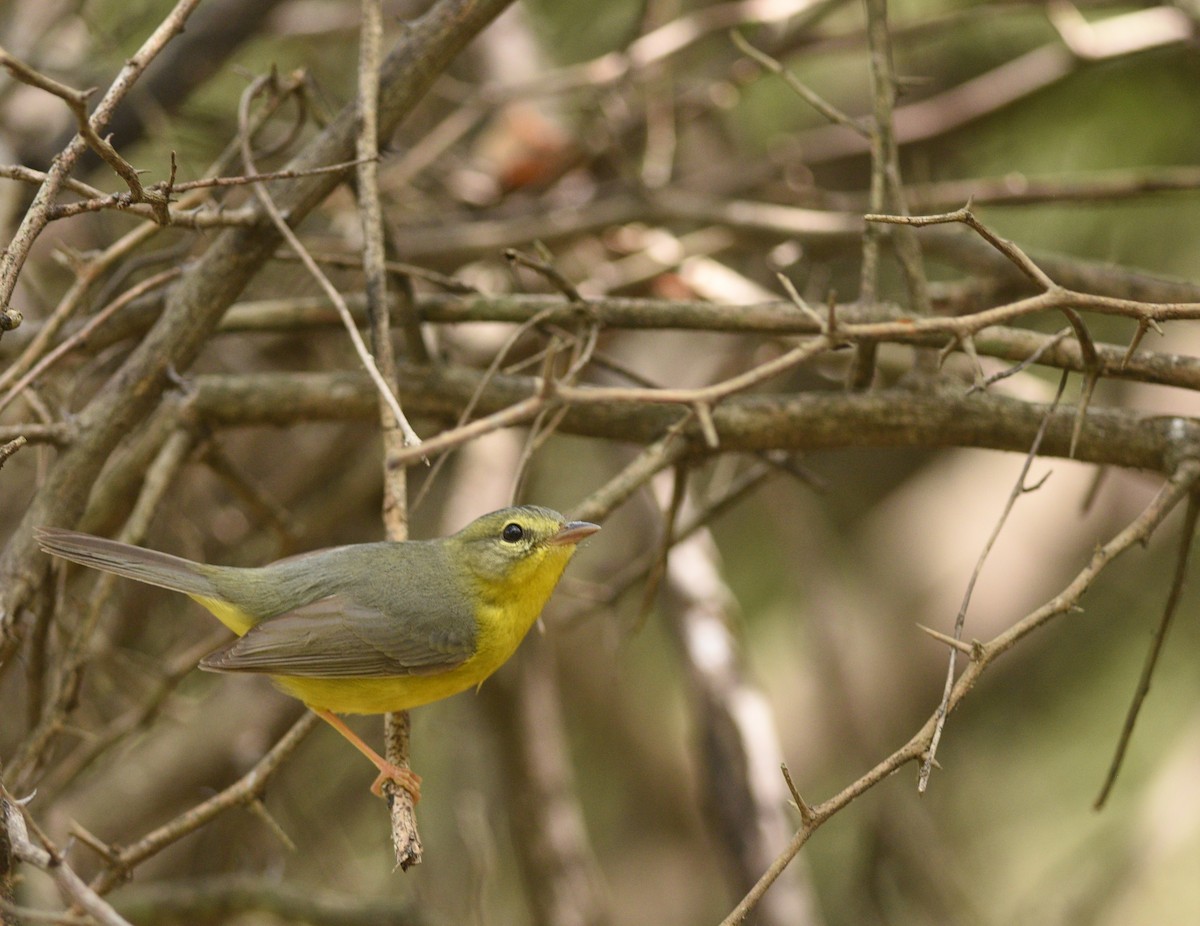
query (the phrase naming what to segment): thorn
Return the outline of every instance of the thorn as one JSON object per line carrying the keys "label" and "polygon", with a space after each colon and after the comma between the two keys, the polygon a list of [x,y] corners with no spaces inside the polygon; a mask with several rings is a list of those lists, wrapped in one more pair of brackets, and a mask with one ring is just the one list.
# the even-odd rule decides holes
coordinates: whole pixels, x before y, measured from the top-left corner
{"label": "thorn", "polygon": [[959,639],[944,634],[918,623],[915,625],[921,630],[933,638],[973,658],[975,653],[975,647]]}

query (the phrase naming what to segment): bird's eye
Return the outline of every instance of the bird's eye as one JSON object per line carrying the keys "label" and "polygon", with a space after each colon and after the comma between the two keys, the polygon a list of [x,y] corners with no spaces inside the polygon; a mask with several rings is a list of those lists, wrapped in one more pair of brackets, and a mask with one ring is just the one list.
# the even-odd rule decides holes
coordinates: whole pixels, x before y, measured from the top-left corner
{"label": "bird's eye", "polygon": [[509,523],[503,528],[502,535],[503,540],[510,543],[514,543],[522,539],[524,532],[523,528],[518,523]]}

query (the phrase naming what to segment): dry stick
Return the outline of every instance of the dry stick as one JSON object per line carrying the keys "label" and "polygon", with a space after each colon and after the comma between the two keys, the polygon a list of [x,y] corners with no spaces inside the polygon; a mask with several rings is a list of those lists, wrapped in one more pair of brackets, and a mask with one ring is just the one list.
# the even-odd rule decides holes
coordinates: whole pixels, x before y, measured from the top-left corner
{"label": "dry stick", "polygon": [[1032,281],[1044,290],[1053,290],[1058,288],[1057,284],[1013,242],[994,233],[975,216],[969,200],[966,205],[954,211],[930,215],[918,216],[869,213],[863,217],[865,222],[911,226],[917,228],[934,225],[959,223],[967,225],[1007,258]]}
{"label": "dry stick", "polygon": [[[209,204],[183,207],[177,203],[171,210],[166,225],[193,230],[219,229],[233,227],[252,227],[258,223],[258,215],[254,210],[246,207],[227,209]],[[54,207],[49,210],[49,221],[58,221],[105,210],[114,210],[117,214],[153,221],[153,215],[144,204],[127,204],[123,201],[129,193],[111,194],[103,199],[69,203]],[[329,172],[328,168],[305,172],[310,175]],[[344,171],[344,166],[336,169]],[[235,184],[216,184],[222,186]]]}
{"label": "dry stick", "polygon": [[1181,528],[1179,549],[1176,560],[1176,569],[1165,607],[1143,667],[1142,672],[1124,723],[1113,758],[1100,791],[1093,805],[1096,810],[1102,809],[1106,802],[1116,781],[1139,714],[1150,687],[1151,680],[1181,597],[1189,565],[1190,550],[1195,536],[1197,522],[1200,517],[1200,497],[1194,491],[1189,497],[1187,511]]}
{"label": "dry stick", "polygon": [[671,496],[667,510],[663,514],[663,529],[660,543],[648,570],[639,609],[633,629],[635,633],[643,628],[657,597],[659,589],[667,572],[668,560],[672,547],[678,542],[677,525],[686,494],[689,472],[689,467],[680,464],[675,467]]}
{"label": "dry stick", "polygon": [[[1024,358],[1050,336],[1024,330],[1005,330],[999,326],[1039,313],[1070,308],[1121,317],[1157,328],[1160,321],[1200,319],[1200,302],[1151,302],[1102,296],[1061,288],[966,314],[915,318],[889,303],[836,305],[840,340],[849,343],[866,340],[892,341],[909,344],[940,345],[945,338],[981,337],[995,346],[979,347],[979,352],[1015,360]],[[726,333],[744,332],[777,335],[825,333],[826,321],[784,299],[732,307],[687,300],[659,300],[613,297],[588,301],[587,315],[603,327],[642,330],[686,329]],[[424,293],[417,306],[423,321],[453,324],[493,321],[529,324],[532,313],[540,313],[538,322],[564,323],[582,311],[557,296]],[[232,307],[222,323],[222,332],[291,330],[295,327],[342,324],[336,312],[322,296],[247,301]],[[1190,375],[1183,388],[1200,388],[1200,366],[1192,357],[1162,353],[1137,354],[1120,367],[1128,348],[1093,344],[1105,375],[1143,379],[1154,366],[1162,377],[1164,357]],[[151,319],[148,312],[121,331],[122,337],[145,329]],[[361,313],[362,296],[349,296],[346,302]],[[1072,369],[1087,371],[1079,360],[1072,360]],[[1169,379],[1156,379],[1163,384],[1175,384]]]}
{"label": "dry stick", "polygon": [[562,272],[555,267],[546,254],[541,254],[537,257],[526,254],[514,248],[506,248],[503,253],[504,258],[514,265],[523,266],[543,276],[566,296],[569,301],[575,304],[586,304],[586,301],[574,284],[564,276]]}
{"label": "dry stick", "polygon": [[688,453],[688,442],[682,439],[681,428],[677,425],[664,436],[647,447],[619,472],[572,509],[573,515],[578,519],[602,522],[612,511],[647,484],[655,474],[679,462]]}
{"label": "dry stick", "polygon": [[[24,165],[8,164],[0,166],[0,178],[9,179],[35,186],[39,186],[49,180],[49,174]],[[68,177],[63,180],[61,187],[88,199],[102,198],[111,195],[78,179]]]}
{"label": "dry stick", "polygon": [[[870,198],[872,213],[888,207],[893,213],[904,215],[908,212],[900,173],[898,148],[893,123],[897,83],[888,28],[887,0],[865,0],[869,66],[873,104],[873,118],[870,134],[871,171]],[[901,225],[894,237],[895,252],[901,267],[913,312],[917,317],[930,315],[930,304],[920,245],[913,229]],[[860,298],[868,302],[874,302],[877,284],[880,241],[877,226],[867,222],[864,237]],[[855,362],[850,371],[849,387],[858,390],[868,388],[873,380],[875,368],[875,345],[862,345],[855,350]],[[916,355],[918,368],[932,374],[936,366],[935,355],[919,350]]]}
{"label": "dry stick", "polygon": [[[226,148],[205,172],[210,176],[196,180],[170,184],[169,193],[174,194],[184,193],[169,211],[169,225],[198,229],[256,225],[261,217],[249,207],[227,210],[218,206],[211,210],[203,191],[280,179],[298,179],[328,173],[340,173],[355,165],[354,161],[302,169],[287,169],[250,176],[225,177],[219,175],[237,158],[238,146],[234,143]],[[106,194],[71,180],[68,187],[86,197],[86,201],[52,206],[47,213],[52,221],[103,208],[116,208],[119,212],[154,221],[155,215],[147,204],[133,202],[129,193]],[[274,114],[283,101],[294,96],[302,102],[303,98],[299,93],[305,83],[302,71],[281,80],[277,78],[272,102],[255,115],[252,137]],[[303,123],[303,106],[292,131],[267,151],[260,151],[260,157],[286,149],[293,142]],[[163,189],[167,183],[154,184],[153,189]]]}
{"label": "dry stick", "polygon": [[60,760],[56,759],[54,766],[38,783],[38,797],[52,803],[60,792],[107,752],[123,743],[137,730],[145,729],[164,707],[172,693],[194,671],[200,659],[228,641],[228,630],[222,626],[190,648],[168,658],[148,691],[142,694],[140,702],[112,719],[98,730],[89,730],[88,735]]}
{"label": "dry stick", "polygon": [[[45,351],[61,327],[72,317],[94,285],[112,265],[125,257],[160,230],[160,225],[150,222],[130,231],[78,269],[76,278],[68,291],[60,300],[51,317],[44,322],[36,335],[17,361],[0,374],[0,388],[27,371]],[[204,197],[199,191],[185,194],[176,204],[172,215],[178,218],[178,211],[203,201]],[[232,146],[209,167],[209,173],[219,173],[227,162],[236,155],[236,147]],[[255,117],[252,133],[258,131],[280,103],[273,101],[273,105],[269,105]],[[295,91],[294,81],[287,81],[278,97],[280,101]],[[303,176],[327,169],[319,168],[314,171],[284,171],[295,176]],[[54,207],[49,207],[50,216],[54,217]],[[67,183],[69,188],[74,189],[72,182]]]}
{"label": "dry stick", "polygon": [[711,385],[689,389],[649,389],[633,387],[611,387],[559,385],[554,390],[558,398],[569,403],[642,402],[696,406],[713,406],[721,400],[790,370],[831,349],[836,340],[832,334],[811,339],[777,357],[747,371]]}
{"label": "dry stick", "polygon": [[74,422],[55,422],[51,424],[34,423],[30,424],[0,425],[0,440],[10,442],[19,438],[34,444],[43,444],[63,448],[71,443],[78,431]]}
{"label": "dry stick", "polygon": [[101,137],[92,125],[87,109],[87,101],[95,89],[77,90],[41,74],[0,49],[0,66],[6,67],[15,78],[62,99],[75,117],[78,125],[79,134],[91,149],[115,171],[127,183],[132,201],[149,204],[154,211],[156,221],[163,225],[168,224],[167,204],[171,193],[144,188],[138,175],[138,171],[121,156],[106,138]]}
{"label": "dry stick", "polygon": [[[389,398],[393,396],[397,380],[395,360],[392,349],[382,207],[378,179],[379,134],[378,127],[379,68],[383,28],[381,0],[362,0],[358,71],[357,192],[363,238],[363,265],[373,357]],[[414,436],[396,402],[380,401],[380,412],[383,452],[384,497],[382,514],[388,539],[394,541],[408,540],[407,480],[405,467],[394,462],[397,455]],[[389,804],[392,842],[396,863],[403,871],[422,861],[422,845],[415,818],[413,795],[390,780],[382,785]],[[401,768],[409,768],[409,746],[410,718],[407,711],[385,715],[386,760]]]}
{"label": "dry stick", "polygon": [[[879,340],[910,344],[932,344],[947,336],[955,343],[972,334],[979,354],[1032,363],[1046,355],[1045,364],[1086,373],[1086,363],[1072,343],[1059,346],[1062,338],[1026,330],[1001,327],[1000,323],[1066,305],[1093,311],[1109,311],[1161,331],[1152,316],[1163,311],[1173,319],[1200,316],[1200,303],[1190,306],[1140,302],[1112,308],[1089,294],[1064,291],[1050,298],[1043,296],[965,315],[899,320],[900,310],[888,304],[872,306],[838,305],[841,341]],[[738,306],[736,312],[710,303],[619,298],[594,299],[588,302],[588,314],[604,328],[651,329],[676,328],[723,332],[748,332],[772,335],[824,333],[826,320],[804,301],[796,302],[789,292],[791,300]],[[417,307],[423,321],[453,323],[493,321],[528,323],[531,313],[540,313],[543,321],[558,321],[579,311],[554,296],[510,296],[425,294],[420,296]],[[1104,375],[1200,390],[1200,363],[1192,356],[1146,351],[1129,357],[1128,346],[1092,343]],[[222,324],[222,331],[272,331],[341,323],[324,298],[252,300],[232,307]],[[348,297],[352,310],[360,307],[363,297]],[[780,285],[787,289],[786,277],[780,277]]]}
{"label": "dry stick", "polygon": [[65,355],[84,345],[92,334],[119,310],[145,294],[161,287],[180,276],[183,268],[173,267],[153,275],[127,290],[94,315],[84,326],[43,356],[0,397],[0,410],[2,410],[34,380]]}
{"label": "dry stick", "polygon": [[[1146,540],[1184,495],[1192,491],[1200,479],[1200,459],[1186,458],[1177,467],[1145,509],[1119,533],[1093,553],[1087,564],[1061,592],[985,644],[975,647],[975,656],[956,682],[949,706],[952,711],[974,687],[983,673],[1000,656],[1030,634],[1058,616],[1070,612],[1108,564],[1127,549]],[[803,824],[755,885],[723,921],[720,926],[734,926],[743,922],[765,892],[816,830],[855,799],[885,780],[900,768],[925,754],[937,719],[932,716],[907,743],[830,799],[810,808],[809,821]]]}
{"label": "dry stick", "polygon": [[[535,454],[557,430],[570,409],[566,405],[555,408],[548,407],[539,411],[530,428],[517,465],[511,493],[511,503],[516,504],[520,496]],[[581,345],[578,337],[574,337],[571,343],[571,357],[567,370],[558,378],[558,382],[574,382],[592,359],[599,339],[599,327],[593,324],[588,327],[587,337]],[[555,332],[546,351],[543,367],[543,379],[549,379],[552,375],[560,348],[559,328]],[[563,337],[572,337],[569,333],[563,332]],[[548,424],[544,423],[547,418],[551,419]]]}
{"label": "dry stick", "polygon": [[1126,369],[1131,359],[1136,352],[1147,330],[1148,330],[1152,325],[1160,336],[1164,334],[1163,330],[1156,323],[1145,320],[1140,320],[1138,325],[1120,362],[1120,367],[1122,370]]}
{"label": "dry stick", "polygon": [[[123,918],[73,871],[62,854],[39,829],[22,802],[17,800],[0,784],[0,826],[4,829],[13,857],[44,870],[54,882],[64,903],[83,910],[102,926],[132,926]],[[29,838],[31,828],[43,846],[35,846]]]}
{"label": "dry stick", "polygon": [[[473,394],[460,413],[454,426],[422,445],[430,458],[442,450],[448,450],[497,429],[536,418],[543,408],[543,402],[520,403],[512,408],[472,423],[470,431],[467,422],[491,380],[499,371],[508,354],[524,334],[555,313],[560,305],[556,304],[539,311],[529,318],[523,320],[506,339],[483,374]],[[449,456],[443,455],[434,464],[411,506],[413,510],[418,509],[431,490]],[[402,465],[408,461],[401,452],[392,465]]]}
{"label": "dry stick", "polygon": [[789,277],[780,271],[776,277],[788,296],[789,300],[816,325],[816,330],[822,333],[826,333],[826,322],[802,297]]}
{"label": "dry stick", "polygon": [[405,465],[419,458],[426,458],[461,445],[496,430],[530,421],[551,401],[552,397],[543,387],[541,391],[495,413],[427,439],[418,447],[406,447],[393,458],[394,465]]}
{"label": "dry stick", "polygon": [[[874,102],[874,132],[879,135],[886,200],[891,210],[899,214],[908,214],[906,195],[900,170],[899,152],[894,123],[894,116],[898,79],[893,58],[891,34],[889,30],[887,0],[865,0],[867,19],[867,33]],[[930,304],[920,244],[915,231],[901,226],[897,233],[896,249],[914,313],[922,317],[930,314]]]}
{"label": "dry stick", "polygon": [[[748,495],[774,474],[783,471],[773,460],[757,461],[732,481],[719,497],[707,501],[675,525],[671,539],[673,547],[686,540]],[[593,613],[599,608],[609,608],[629,589],[639,582],[646,580],[659,558],[658,549],[622,567],[605,582],[605,595],[599,604],[586,606],[572,613],[567,620],[573,622]]]}
{"label": "dry stick", "polygon": [[851,118],[806,85],[780,62],[751,44],[737,28],[729,31],[729,38],[738,50],[752,59],[764,69],[779,76],[791,90],[832,123],[844,126],[865,138],[870,138],[871,127],[864,120]]}
{"label": "dry stick", "polygon": [[[89,600],[88,610],[70,636],[56,661],[59,667],[52,703],[36,727],[24,740],[12,761],[10,770],[18,782],[29,778],[64,727],[65,721],[78,697],[100,619],[118,580],[114,574],[105,573],[98,577]],[[142,488],[117,539],[126,543],[136,544],[142,540],[155,513],[192,447],[193,434],[179,428],[171,434],[148,469]]]}
{"label": "dry stick", "polygon": [[[247,176],[212,177],[182,182],[161,182],[145,188],[152,193],[162,192],[168,195],[207,189],[234,187],[276,180],[294,179],[326,173],[342,173],[357,164],[356,160],[302,170],[283,170]],[[84,200],[55,206],[49,210],[50,221],[57,221],[83,214],[112,209],[145,218],[157,219],[142,203],[137,202],[129,192],[99,194]],[[177,205],[162,224],[179,225],[192,225],[197,217],[179,213],[181,206]],[[224,221],[214,216],[211,224],[241,223],[250,216],[246,213],[238,211],[226,214]]]}
{"label": "dry stick", "polygon": [[6,461],[29,442],[24,435],[19,435],[0,446],[0,467],[2,467]]}
{"label": "dry stick", "polygon": [[[401,428],[409,445],[420,445],[420,439],[406,419],[393,392],[381,375],[358,330],[344,299],[303,246],[263,184],[255,184],[253,189],[261,205],[282,236],[324,291],[339,313],[361,362]],[[247,173],[256,173],[248,129],[249,103],[267,84],[269,78],[259,78],[244,92],[239,103],[238,117],[242,154]]]}
{"label": "dry stick", "polygon": [[[8,247],[0,255],[0,314],[6,313],[20,271],[34,242],[48,223],[48,210],[53,204],[64,181],[88,145],[78,135],[55,159],[46,181],[39,190]],[[141,76],[145,69],[171,39],[182,30],[187,19],[200,0],[180,0],[134,54],[130,57],[97,106],[89,121],[90,128],[97,133],[103,130],[116,106]]]}
{"label": "dry stick", "polygon": [[10,382],[28,371],[45,351],[60,329],[77,311],[98,279],[119,260],[123,259],[160,230],[155,224],[146,224],[127,233],[100,253],[76,269],[76,278],[60,300],[51,316],[45,320],[19,358],[0,374],[0,388],[7,386]]}
{"label": "dry stick", "polygon": [[[887,191],[885,166],[887,155],[884,133],[890,128],[891,104],[882,98],[887,94],[889,102],[894,96],[894,84],[884,82],[884,70],[878,63],[878,42],[872,41],[870,53],[872,94],[875,106],[875,117],[868,134],[871,167],[869,190],[869,208],[871,212],[880,212],[887,208]],[[866,222],[862,232],[862,255],[860,265],[858,300],[862,303],[869,304],[876,302],[881,250],[882,231],[876,223]],[[854,360],[847,373],[846,385],[850,390],[859,391],[869,388],[874,379],[878,346],[877,341],[855,345]],[[876,16],[868,2],[868,36],[872,37],[876,32],[871,27]]]}
{"label": "dry stick", "polygon": [[1077,404],[1068,457],[1074,458],[1082,433],[1087,411],[1101,372],[1100,360],[1091,334],[1082,318],[1074,308],[1065,306],[1060,309],[1068,320],[1073,330],[1079,345],[1085,371],[1084,382]]}
{"label": "dry stick", "polygon": [[1053,336],[1047,339],[1025,358],[1016,364],[987,377],[975,384],[967,391],[968,395],[987,389],[991,385],[1004,379],[1009,378],[1022,372],[1030,366],[1038,363],[1046,353],[1055,349],[1064,339],[1071,329],[1062,329]]}
{"label": "dry stick", "polygon": [[[95,282],[113,265],[159,231],[161,227],[152,222],[132,230],[77,270],[77,278],[49,318],[41,327],[20,358],[0,375],[0,388],[24,372],[40,357],[59,330],[77,310]],[[183,196],[175,206],[176,211],[187,208],[194,203],[200,203],[204,197],[197,191]],[[209,168],[210,173],[219,173],[223,167],[236,154],[236,148],[232,147]],[[276,108],[277,102],[257,115],[253,131],[261,127]],[[294,92],[294,83],[286,82],[278,99]],[[80,184],[69,180],[66,185],[75,192]],[[55,217],[54,206],[47,208],[49,217]],[[291,171],[296,176],[304,176],[308,171]],[[39,174],[45,180],[49,180],[50,174]],[[137,212],[139,207],[133,207],[130,211]],[[154,218],[147,213],[146,218]]]}
{"label": "dry stick", "polygon": [[[1067,382],[1068,375],[1065,371],[1060,377],[1060,381],[1054,400],[1047,409],[1029,451],[1026,455],[1020,473],[997,522],[983,548],[968,582],[960,607],[955,619],[953,639],[961,642],[967,612],[976,583],[987,559],[1017,500],[1030,489],[1026,483],[1030,468],[1036,458],[1050,421],[1059,403]],[[935,714],[936,721],[929,748],[922,762],[918,783],[918,792],[923,793],[927,787],[949,707],[949,702],[954,686],[958,651],[956,647],[950,647],[946,682],[942,698]]]}
{"label": "dry stick", "polygon": [[[1040,423],[1045,406],[993,393],[966,396],[960,387],[925,391],[896,388],[874,394],[806,393],[757,394],[727,398],[714,415],[723,449],[753,452],[769,450],[814,451],[850,447],[973,447],[1026,453]],[[214,428],[287,424],[302,421],[377,417],[377,396],[366,374],[347,371],[333,374],[272,374],[204,375],[194,378],[194,391],[184,398],[189,412]],[[1104,408],[1093,410],[1077,457],[1084,461],[1170,473],[1174,465],[1177,431],[1200,432],[1200,424],[1185,418],[1169,419],[1130,409]],[[581,397],[560,426],[569,433],[639,444],[652,442],[674,424],[690,429],[693,415],[652,400],[590,402],[588,387],[571,387]],[[478,390],[481,374],[475,370],[445,367],[435,372],[402,364],[406,404],[422,415],[445,418],[464,406]],[[546,401],[539,377],[497,376],[479,401],[482,411],[498,410],[493,418],[467,426],[484,430],[533,417]],[[1047,452],[1065,456],[1073,414],[1059,410],[1047,439]],[[704,455],[696,430],[687,430],[690,454]],[[470,435],[455,432],[451,443]]]}
{"label": "dry stick", "polygon": [[136,866],[185,836],[197,830],[228,809],[259,800],[270,780],[300,743],[319,721],[318,715],[306,710],[280,740],[239,780],[212,797],[182,813],[172,820],[133,843],[117,850],[110,865],[93,880],[91,887],[102,895],[121,883]]}
{"label": "dry stick", "polygon": [[[1047,295],[1061,294],[1064,290],[1013,242],[996,234],[975,216],[969,203],[955,212],[934,216],[919,217],[868,215],[864,217],[866,221],[912,226],[958,222],[965,224],[982,237],[1009,260],[1034,283],[1041,287]],[[1091,397],[1102,370],[1094,341],[1082,318],[1069,301],[1057,306],[1071,324],[1079,344],[1085,367],[1085,382],[1078,401],[1075,423],[1072,434],[1069,456],[1074,457]]]}

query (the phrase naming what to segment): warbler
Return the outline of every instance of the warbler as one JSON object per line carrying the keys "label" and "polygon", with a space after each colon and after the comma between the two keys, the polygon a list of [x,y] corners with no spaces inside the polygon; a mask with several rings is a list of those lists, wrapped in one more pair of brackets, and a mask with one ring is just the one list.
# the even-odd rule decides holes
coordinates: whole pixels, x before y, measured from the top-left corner
{"label": "warbler", "polygon": [[382,758],[346,726],[337,714],[372,714],[406,710],[478,686],[511,657],[547,603],[578,543],[601,529],[594,523],[571,520],[548,508],[522,505],[486,514],[453,535],[441,539],[353,544],[294,556],[257,568],[214,566],[96,536],[55,528],[37,528],[35,535],[44,551],[83,565],[189,595],[239,637],[201,660],[200,667],[211,671],[265,673],[286,693],[299,699],[341,733],[379,769],[371,791],[381,795],[383,782],[392,780],[420,799],[420,777]]}

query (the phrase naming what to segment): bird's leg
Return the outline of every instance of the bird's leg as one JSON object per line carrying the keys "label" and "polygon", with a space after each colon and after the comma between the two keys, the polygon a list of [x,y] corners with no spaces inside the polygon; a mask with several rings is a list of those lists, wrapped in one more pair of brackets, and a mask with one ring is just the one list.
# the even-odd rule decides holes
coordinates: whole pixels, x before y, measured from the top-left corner
{"label": "bird's leg", "polygon": [[371,792],[377,796],[383,797],[382,786],[384,782],[390,780],[406,790],[412,797],[414,805],[420,800],[420,788],[421,778],[409,769],[400,767],[384,759],[351,730],[340,718],[328,710],[312,708],[310,709],[334,728],[377,767],[379,774],[371,787]]}

